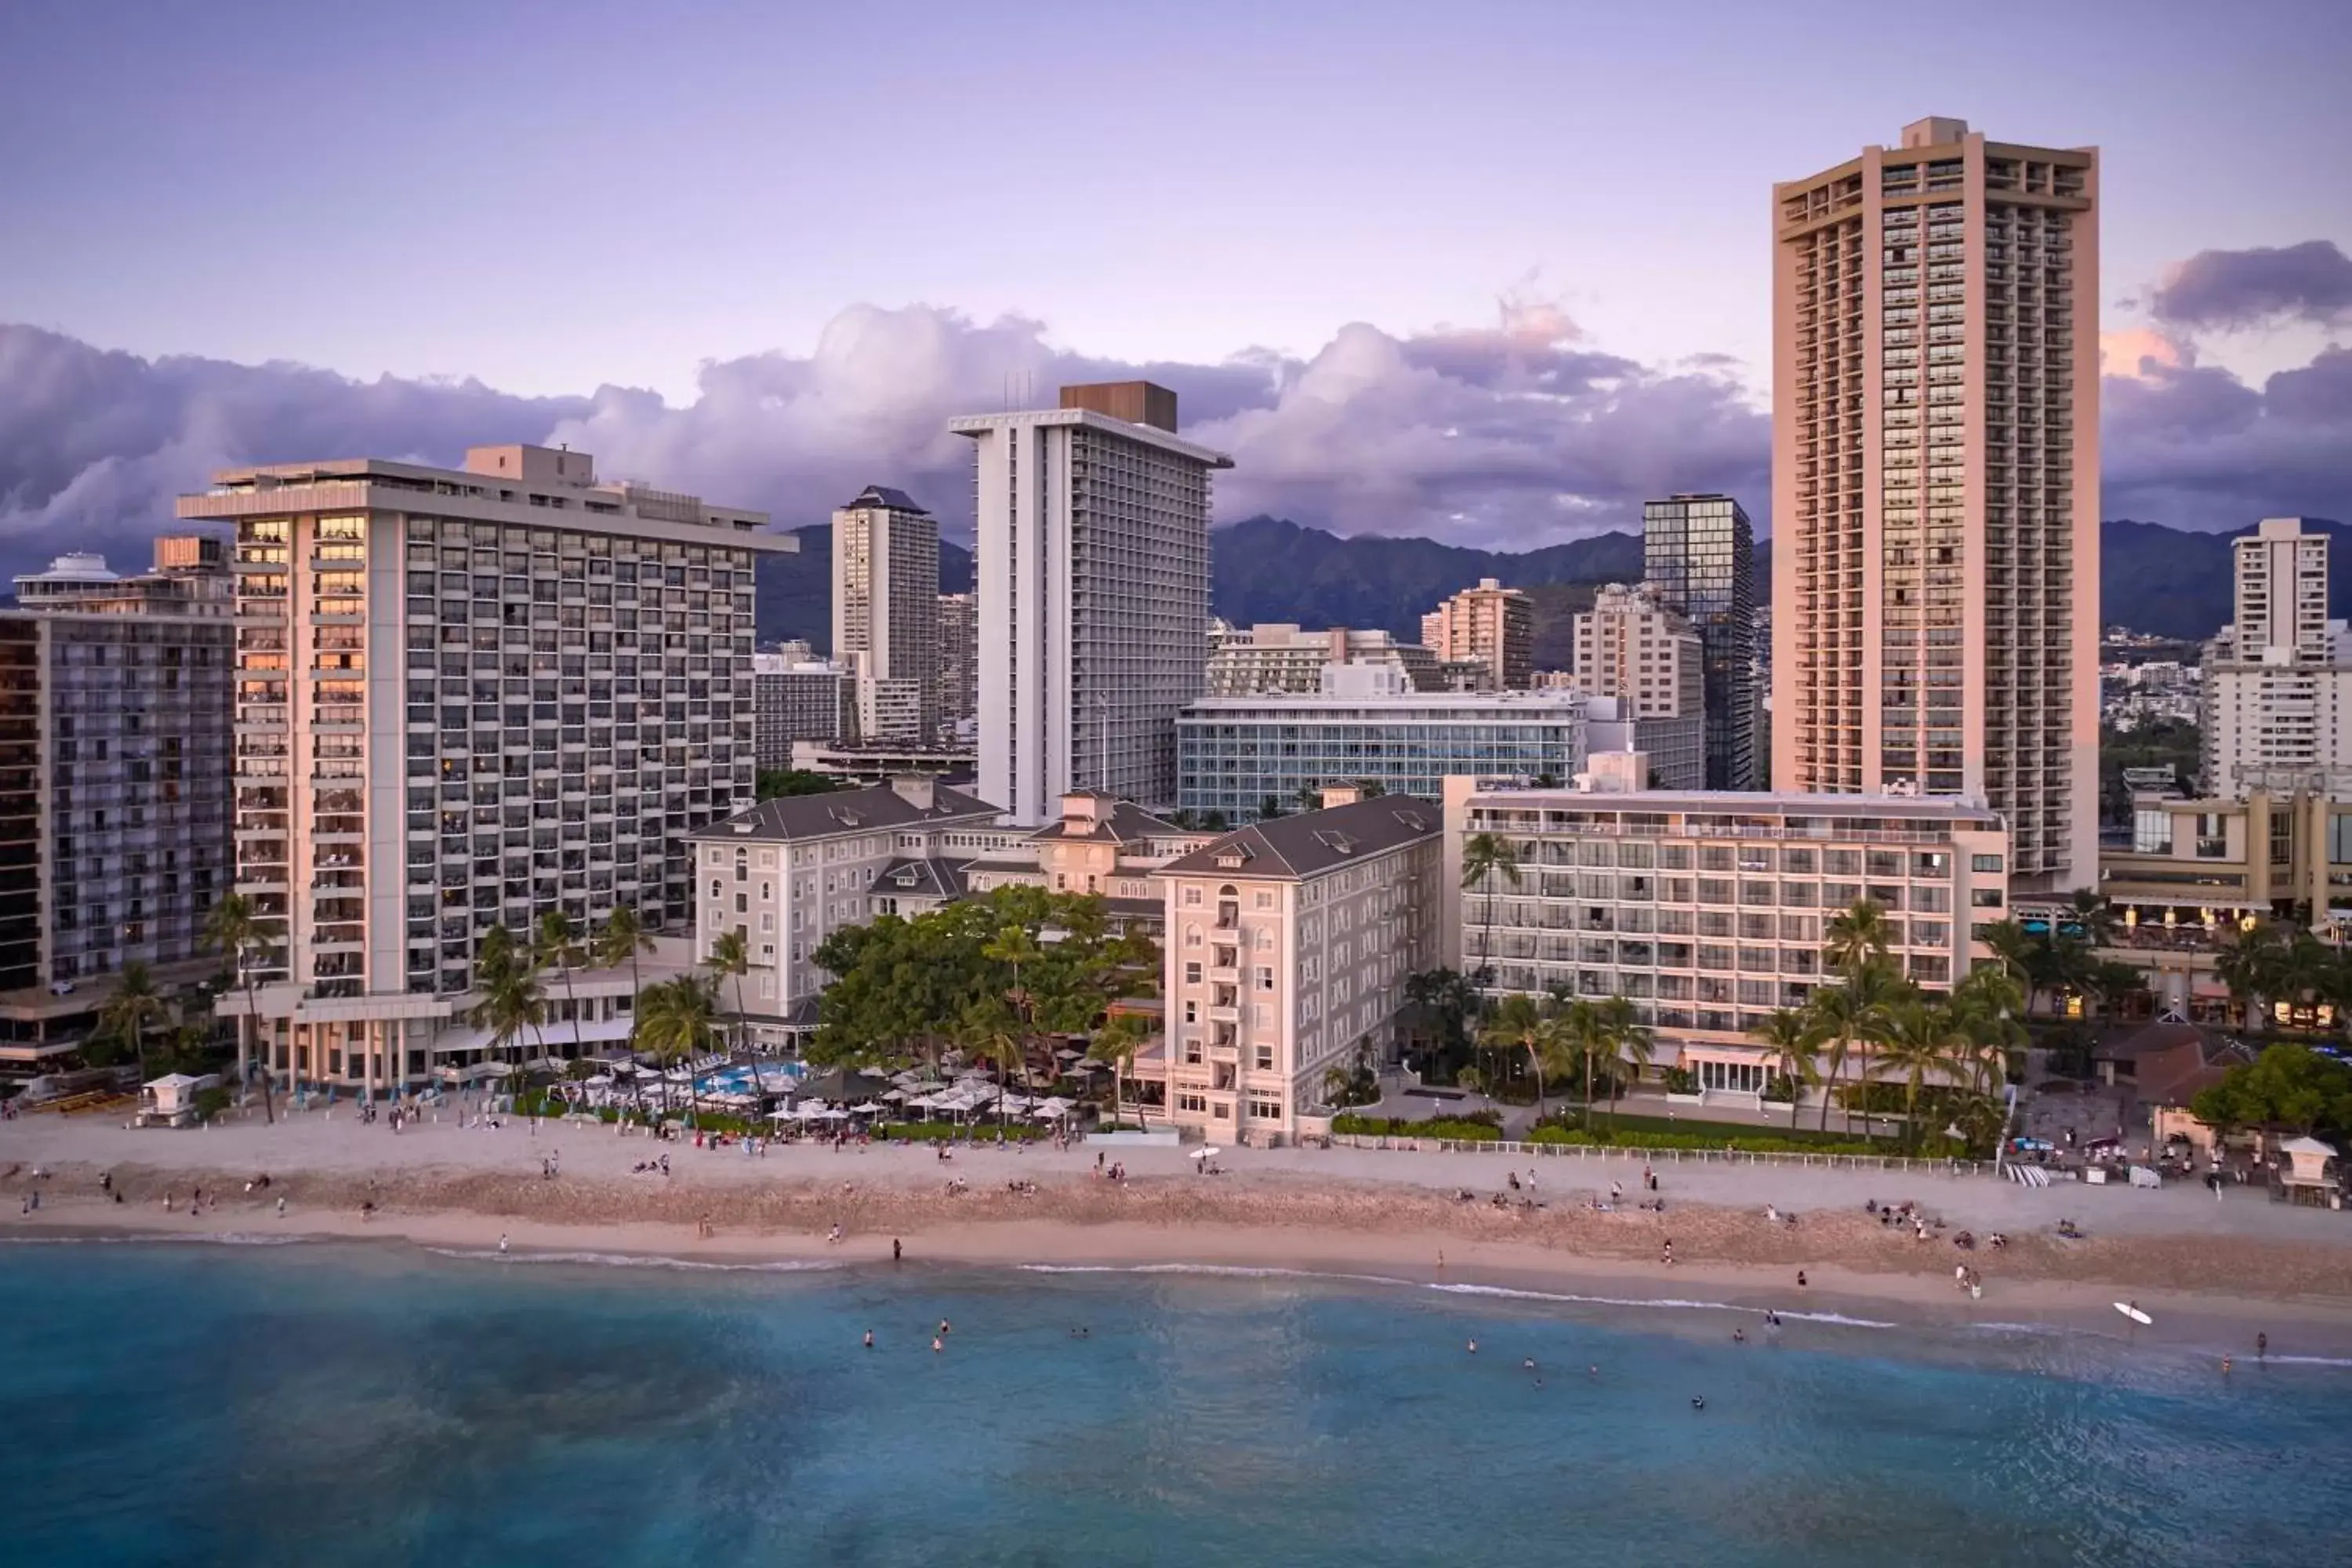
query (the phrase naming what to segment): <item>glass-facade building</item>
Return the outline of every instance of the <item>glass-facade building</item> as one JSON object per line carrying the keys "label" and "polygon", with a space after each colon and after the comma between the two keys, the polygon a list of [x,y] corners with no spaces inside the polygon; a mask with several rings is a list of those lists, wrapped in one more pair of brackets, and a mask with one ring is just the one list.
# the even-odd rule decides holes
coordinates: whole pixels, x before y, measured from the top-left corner
{"label": "glass-facade building", "polygon": [[1716,790],[1753,790],[1758,784],[1755,744],[1758,702],[1755,677],[1757,606],[1752,523],[1737,500],[1724,495],[1683,494],[1644,504],[1644,575],[1665,606],[1685,616],[1702,640],[1706,728],[1706,786]]}
{"label": "glass-facade building", "polygon": [[1177,718],[1178,805],[1204,817],[1213,811],[1234,825],[1257,820],[1269,800],[1286,814],[1297,812],[1321,784],[1377,784],[1386,795],[1437,799],[1448,775],[1547,781],[1564,785],[1584,766],[1587,746],[1583,698],[1576,692],[1542,692],[1224,698],[1199,700]]}

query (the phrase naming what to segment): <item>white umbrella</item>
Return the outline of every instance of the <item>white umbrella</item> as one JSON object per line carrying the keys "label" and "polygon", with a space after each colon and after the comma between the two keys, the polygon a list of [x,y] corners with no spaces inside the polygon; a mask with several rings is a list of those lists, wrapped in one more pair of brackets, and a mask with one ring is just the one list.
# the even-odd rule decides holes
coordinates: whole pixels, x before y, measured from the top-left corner
{"label": "white umbrella", "polygon": [[883,1093],[879,1098],[885,1100],[898,1102],[908,1101],[915,1098],[906,1089],[895,1088]]}
{"label": "white umbrella", "polygon": [[838,1108],[821,1110],[816,1113],[819,1119],[829,1121],[847,1120],[851,1112]]}
{"label": "white umbrella", "polygon": [[872,1115],[880,1113],[884,1110],[882,1106],[869,1100],[868,1101],[852,1108],[853,1113],[859,1115]]}

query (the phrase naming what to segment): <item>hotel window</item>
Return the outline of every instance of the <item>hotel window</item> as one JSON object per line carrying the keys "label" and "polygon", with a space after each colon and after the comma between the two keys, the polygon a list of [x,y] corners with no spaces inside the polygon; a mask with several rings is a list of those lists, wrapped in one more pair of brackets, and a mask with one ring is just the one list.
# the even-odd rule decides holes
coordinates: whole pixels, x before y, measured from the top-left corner
{"label": "hotel window", "polygon": [[1202,966],[1199,961],[1188,961],[1184,967],[1184,979],[1186,984],[1197,984],[1201,983],[1202,978]]}
{"label": "hotel window", "polygon": [[2202,858],[2226,858],[2229,853],[2223,815],[2216,813],[2197,814],[2196,857]]}
{"label": "hotel window", "polygon": [[1274,1047],[1270,1045],[1257,1045],[1255,1049],[1255,1066],[1256,1070],[1266,1071],[1273,1070],[1275,1065],[1274,1057]]}
{"label": "hotel window", "polygon": [[1197,1113],[1204,1111],[1206,1108],[1205,1097],[1202,1094],[1191,1092],[1180,1092],[1177,1097],[1177,1109],[1181,1111]]}

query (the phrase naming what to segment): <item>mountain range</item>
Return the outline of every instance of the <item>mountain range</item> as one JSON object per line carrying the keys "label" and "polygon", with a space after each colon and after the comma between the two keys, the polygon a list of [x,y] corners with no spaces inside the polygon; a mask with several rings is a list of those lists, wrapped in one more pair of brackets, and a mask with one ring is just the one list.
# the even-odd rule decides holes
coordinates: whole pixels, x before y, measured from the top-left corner
{"label": "mountain range", "polygon": [[[1604,582],[1639,580],[1643,564],[1639,534],[1609,532],[1521,552],[1483,551],[1420,538],[1346,537],[1262,515],[1217,530],[1212,540],[1212,610],[1234,623],[1291,622],[1311,628],[1340,626],[1381,628],[1417,640],[1420,616],[1454,592],[1488,576],[1528,591],[1535,601],[1538,668],[1567,668],[1570,616],[1590,605],[1593,587]],[[2232,614],[2231,539],[2244,533],[2199,532],[2126,519],[2102,523],[2102,622],[2168,637],[2197,639],[2211,636]],[[830,645],[830,524],[799,528],[801,554],[772,558],[761,567],[758,595],[758,633],[763,640],[804,637],[822,651]],[[943,539],[940,551],[942,592],[966,592],[972,584],[971,552]],[[2352,620],[2352,571],[2332,580],[2330,615]],[[1769,539],[1756,546],[1759,599],[1770,598]],[[2338,554],[2352,527],[2315,518],[2305,525],[2338,542]]]}

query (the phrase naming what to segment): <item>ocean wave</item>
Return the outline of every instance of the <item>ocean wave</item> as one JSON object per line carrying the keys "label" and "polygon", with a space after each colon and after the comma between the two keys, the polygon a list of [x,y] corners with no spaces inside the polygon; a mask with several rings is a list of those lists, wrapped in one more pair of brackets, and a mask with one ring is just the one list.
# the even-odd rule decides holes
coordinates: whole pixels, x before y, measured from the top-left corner
{"label": "ocean wave", "polygon": [[661,1268],[687,1271],[783,1273],[829,1271],[843,1268],[841,1264],[820,1260],[777,1260],[734,1262],[684,1258],[656,1255],[620,1254],[592,1251],[499,1251],[495,1248],[470,1248],[426,1247],[421,1249],[434,1256],[469,1261],[492,1261],[511,1264],[559,1264],[625,1268]]}
{"label": "ocean wave", "polygon": [[312,1238],[304,1236],[232,1232],[173,1234],[131,1232],[0,1237],[0,1244],[37,1246],[185,1246],[194,1245],[265,1247],[299,1245]]}
{"label": "ocean wave", "polygon": [[2305,1355],[2291,1355],[2273,1354],[2258,1360],[2257,1364],[2290,1364],[2340,1368],[2352,1367],[2352,1358]]}
{"label": "ocean wave", "polygon": [[[1575,1293],[1538,1291],[1517,1288],[1455,1282],[1427,1284],[1424,1289],[1445,1293],[1565,1303],[1633,1308],[1728,1311],[1763,1318],[1769,1310],[1706,1300],[1670,1298],[1621,1298]],[[1858,1318],[1834,1312],[1774,1309],[1780,1319],[1876,1330],[1894,1330],[1900,1325],[1887,1321]]]}
{"label": "ocean wave", "polygon": [[1015,1266],[1020,1271],[1045,1274],[1189,1275],[1212,1277],[1319,1279],[1410,1289],[1412,1282],[1383,1276],[1267,1267],[1185,1263],[1162,1263],[1130,1265],[1064,1265],[1031,1263]]}

